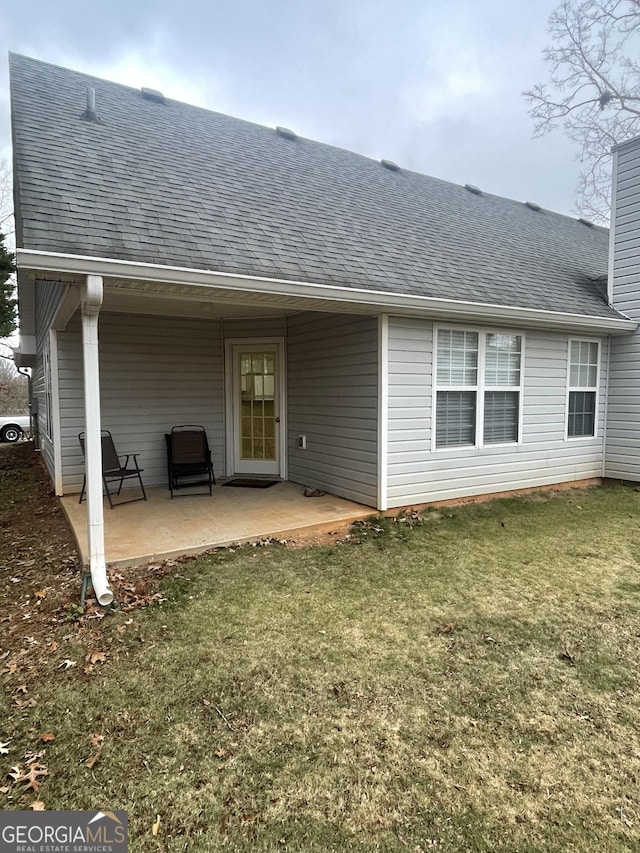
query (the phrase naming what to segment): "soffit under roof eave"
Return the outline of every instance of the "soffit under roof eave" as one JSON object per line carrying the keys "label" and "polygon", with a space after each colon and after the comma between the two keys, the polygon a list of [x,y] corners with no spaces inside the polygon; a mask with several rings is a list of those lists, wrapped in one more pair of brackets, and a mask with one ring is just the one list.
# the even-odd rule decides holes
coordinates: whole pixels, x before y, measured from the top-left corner
{"label": "soffit under roof eave", "polygon": [[102,275],[107,287],[122,290],[132,290],[202,301],[210,300],[241,301],[249,299],[253,305],[260,299],[269,304],[287,305],[292,310],[306,310],[377,315],[382,313],[479,324],[493,323],[516,328],[550,328],[562,331],[619,335],[630,333],[638,327],[638,323],[625,317],[607,317],[417,296],[296,281],[266,278],[103,258],[17,249],[17,267],[55,278],[60,275],[73,276]]}

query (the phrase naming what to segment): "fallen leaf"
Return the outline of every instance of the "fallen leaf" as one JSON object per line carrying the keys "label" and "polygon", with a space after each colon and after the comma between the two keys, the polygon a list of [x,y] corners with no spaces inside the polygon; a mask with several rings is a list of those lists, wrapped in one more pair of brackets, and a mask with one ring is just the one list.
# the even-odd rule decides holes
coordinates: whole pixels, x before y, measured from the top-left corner
{"label": "fallen leaf", "polygon": [[213,753],[218,757],[218,758],[223,759],[227,757],[229,753],[228,752],[225,748],[220,748]]}
{"label": "fallen leaf", "polygon": [[42,742],[50,742],[55,740],[56,739],[56,735],[51,732],[44,732],[39,736],[39,740]]}
{"label": "fallen leaf", "polygon": [[35,802],[31,803],[30,808],[35,811],[44,811],[46,807],[45,808],[45,803],[41,801],[33,801]]}
{"label": "fallen leaf", "polygon": [[158,814],[155,822],[152,827],[152,833],[155,838],[158,835],[160,827],[161,819],[160,815]]}
{"label": "fallen leaf", "polygon": [[8,742],[0,742],[0,755],[5,755],[9,753],[9,749],[8,748],[11,741],[6,741]]}
{"label": "fallen leaf", "polygon": [[31,697],[25,700],[15,699],[15,703],[18,708],[22,709],[35,707],[37,704],[36,700]]}
{"label": "fallen leaf", "polygon": [[20,776],[22,772],[20,768],[17,766],[13,766],[7,775],[15,782]]}
{"label": "fallen leaf", "polygon": [[10,786],[2,786],[4,787],[0,787],[0,794],[7,794],[11,790]]}
{"label": "fallen leaf", "polygon": [[17,670],[17,664],[15,663],[9,663],[0,673],[1,674],[10,674],[8,675],[14,674]]}
{"label": "fallen leaf", "polygon": [[94,766],[101,756],[102,748],[100,748],[85,761],[85,765],[90,769]]}
{"label": "fallen leaf", "polygon": [[33,762],[28,768],[27,772],[22,772],[16,767],[12,768],[12,772],[8,774],[18,784],[23,782],[27,782],[26,789],[32,788],[36,793],[40,789],[41,777],[48,776],[48,769],[43,765],[38,762]]}
{"label": "fallen leaf", "polygon": [[575,659],[574,655],[569,652],[566,648],[562,653],[559,654],[558,658],[572,665],[576,664],[575,663]]}
{"label": "fallen leaf", "polygon": [[90,737],[90,740],[93,746],[101,747],[104,742],[104,736],[100,734],[95,734]]}
{"label": "fallen leaf", "polygon": [[14,693],[20,693],[24,695],[28,692],[28,690],[25,683],[15,688]]}
{"label": "fallen leaf", "polygon": [[452,633],[455,629],[455,627],[453,623],[449,623],[444,625],[438,629],[438,633],[443,634],[447,634]]}
{"label": "fallen leaf", "polygon": [[61,669],[63,668],[66,670],[74,666],[76,666],[76,662],[67,658],[68,659],[65,659],[59,664],[57,668]]}
{"label": "fallen leaf", "polygon": [[47,648],[50,652],[54,652],[58,649],[59,645],[57,641],[51,641],[51,642],[47,644]]}
{"label": "fallen leaf", "polygon": [[120,625],[116,626],[116,630],[117,630],[119,634],[123,635],[126,631],[126,625]]}
{"label": "fallen leaf", "polygon": [[47,594],[47,590],[39,590],[34,593],[34,594],[37,599],[41,600],[45,598]]}
{"label": "fallen leaf", "polygon": [[91,663],[92,665],[98,663],[102,663],[106,662],[107,657],[107,653],[95,650],[90,652],[85,656],[85,660]]}

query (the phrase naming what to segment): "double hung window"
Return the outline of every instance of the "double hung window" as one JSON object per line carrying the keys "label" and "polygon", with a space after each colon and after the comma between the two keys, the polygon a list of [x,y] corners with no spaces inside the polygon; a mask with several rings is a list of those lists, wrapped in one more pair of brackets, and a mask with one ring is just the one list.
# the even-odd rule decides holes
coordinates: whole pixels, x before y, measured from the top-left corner
{"label": "double hung window", "polygon": [[567,438],[574,438],[593,437],[596,433],[597,392],[598,382],[599,345],[596,341],[569,340],[569,365],[567,419]]}
{"label": "double hung window", "polygon": [[496,444],[517,443],[520,439],[520,428],[522,396],[522,369],[523,339],[521,335],[489,331],[474,331],[439,328],[436,332],[436,406],[435,449],[466,446],[477,447]]}

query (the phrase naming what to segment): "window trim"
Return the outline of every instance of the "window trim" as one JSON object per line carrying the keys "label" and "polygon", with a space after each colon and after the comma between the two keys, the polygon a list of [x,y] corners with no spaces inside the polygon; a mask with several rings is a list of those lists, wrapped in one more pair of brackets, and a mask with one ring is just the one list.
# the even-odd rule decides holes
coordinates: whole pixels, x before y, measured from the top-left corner
{"label": "window trim", "polygon": [[[432,362],[431,451],[439,453],[457,451],[512,447],[523,445],[523,405],[525,362],[526,335],[524,330],[509,329],[484,326],[480,327],[445,323],[433,323]],[[478,336],[478,366],[477,381],[474,386],[439,386],[437,378],[437,362],[438,334],[439,330],[448,331],[476,332]],[[439,390],[448,391],[474,391],[476,395],[476,406],[475,443],[442,447],[436,447],[437,419],[437,394]],[[499,334],[519,336],[521,340],[520,365],[520,384],[508,386],[487,386],[485,382],[486,338],[487,334]],[[518,392],[518,441],[484,443],[484,400],[486,391],[505,391]]]}
{"label": "window trim", "polygon": [[[580,337],[570,336],[567,342],[566,375],[565,420],[564,439],[569,442],[580,441],[592,441],[598,437],[598,430],[600,395],[601,365],[602,353],[601,339],[590,337]],[[595,392],[594,431],[592,435],[584,436],[569,436],[569,400],[571,391]],[[597,369],[595,386],[570,386],[571,368],[571,348],[573,342],[580,343],[595,343],[597,347]]]}

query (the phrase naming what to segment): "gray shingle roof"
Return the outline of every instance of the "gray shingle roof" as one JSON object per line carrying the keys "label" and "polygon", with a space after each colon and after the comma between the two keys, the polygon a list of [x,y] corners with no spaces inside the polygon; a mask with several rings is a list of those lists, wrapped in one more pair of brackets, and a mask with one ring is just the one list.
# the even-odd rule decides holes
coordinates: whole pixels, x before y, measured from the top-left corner
{"label": "gray shingle roof", "polygon": [[[487,194],[477,195],[458,185],[409,171],[394,171],[367,157],[299,137],[292,141],[271,129],[167,99],[165,105],[144,98],[140,91],[13,54],[10,60],[15,161],[18,192],[17,227],[18,245],[25,248],[188,267],[382,291],[608,317],[619,316],[606,303],[604,282],[607,272],[608,231],[546,210],[536,211],[519,202]],[[100,124],[84,120],[87,84],[94,86]]]}

